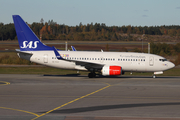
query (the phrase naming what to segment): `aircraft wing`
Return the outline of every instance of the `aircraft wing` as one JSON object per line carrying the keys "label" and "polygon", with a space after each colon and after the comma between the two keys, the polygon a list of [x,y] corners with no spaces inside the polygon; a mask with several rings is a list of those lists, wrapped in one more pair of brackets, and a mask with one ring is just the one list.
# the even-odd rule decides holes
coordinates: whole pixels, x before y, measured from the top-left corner
{"label": "aircraft wing", "polygon": [[93,68],[100,69],[105,65],[103,64],[101,64],[89,62],[84,61],[72,60],[65,59],[60,55],[55,47],[53,47],[54,51],[55,54],[58,60],[70,61],[75,62],[76,66],[77,65],[83,66],[87,69]]}

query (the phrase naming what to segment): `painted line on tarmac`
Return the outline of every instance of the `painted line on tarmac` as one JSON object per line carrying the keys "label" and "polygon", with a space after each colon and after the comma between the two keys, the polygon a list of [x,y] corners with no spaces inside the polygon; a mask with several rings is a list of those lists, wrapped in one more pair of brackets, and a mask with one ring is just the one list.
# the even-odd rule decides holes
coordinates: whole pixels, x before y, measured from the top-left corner
{"label": "painted line on tarmac", "polygon": [[6,109],[16,111],[22,112],[34,115],[38,117],[39,115],[35,113],[23,110],[11,108],[4,107],[0,107],[0,109]]}
{"label": "painted line on tarmac", "polygon": [[9,85],[11,83],[8,82],[0,81],[0,83],[2,83],[4,84],[0,84],[1,85]]}
{"label": "painted line on tarmac", "polygon": [[[22,112],[34,115],[38,117],[39,115],[35,113],[23,110],[11,108],[5,107],[0,107],[0,109],[4,109],[16,111]],[[4,83],[2,84],[0,84],[1,85],[9,85],[11,83],[8,82],[0,81],[0,83]]]}
{"label": "painted line on tarmac", "polygon": [[48,111],[49,112],[44,113],[40,115],[35,118],[31,119],[34,120],[43,116],[52,112],[65,106],[77,101],[84,98],[96,93],[101,91],[111,86],[110,84],[106,83],[108,85],[104,87],[95,91],[80,97],[73,100],[64,104],[53,109]]}

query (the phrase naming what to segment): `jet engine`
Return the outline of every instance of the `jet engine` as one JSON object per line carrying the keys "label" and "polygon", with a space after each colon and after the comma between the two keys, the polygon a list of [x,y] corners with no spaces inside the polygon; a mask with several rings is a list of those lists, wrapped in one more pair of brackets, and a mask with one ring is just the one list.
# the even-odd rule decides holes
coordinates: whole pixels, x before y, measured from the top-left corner
{"label": "jet engine", "polygon": [[104,66],[101,71],[103,73],[101,74],[105,76],[110,75],[121,75],[122,73],[122,67],[120,66]]}

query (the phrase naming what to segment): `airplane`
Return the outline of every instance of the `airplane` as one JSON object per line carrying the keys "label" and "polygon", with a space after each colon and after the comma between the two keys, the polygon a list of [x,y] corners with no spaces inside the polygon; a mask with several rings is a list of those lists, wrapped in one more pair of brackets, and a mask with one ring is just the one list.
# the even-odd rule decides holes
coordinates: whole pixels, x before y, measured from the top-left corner
{"label": "airplane", "polygon": [[173,68],[175,65],[171,62],[167,60],[167,59],[158,55],[145,53],[125,52],[104,52],[92,51],[94,52],[88,51],[76,51],[73,47],[73,51],[64,51],[43,44],[30,28],[19,15],[12,15],[18,40],[20,49],[16,50],[17,53],[19,57],[36,63],[56,68],[65,69],[72,69],[85,71],[89,71],[88,77],[91,78],[97,77],[96,76],[98,72],[104,76],[119,75],[125,74],[123,73],[128,72],[153,72],[153,78],[156,78],[157,73],[158,74],[163,74],[163,71]]}

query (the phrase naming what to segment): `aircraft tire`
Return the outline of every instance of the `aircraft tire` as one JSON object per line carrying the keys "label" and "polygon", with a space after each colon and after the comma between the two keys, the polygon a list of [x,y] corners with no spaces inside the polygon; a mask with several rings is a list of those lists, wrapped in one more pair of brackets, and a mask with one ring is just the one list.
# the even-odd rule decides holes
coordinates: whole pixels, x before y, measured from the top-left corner
{"label": "aircraft tire", "polygon": [[96,75],[95,73],[89,73],[88,76],[89,78],[93,78],[97,76]]}
{"label": "aircraft tire", "polygon": [[91,73],[89,73],[88,76],[89,78],[93,78],[93,74]]}

